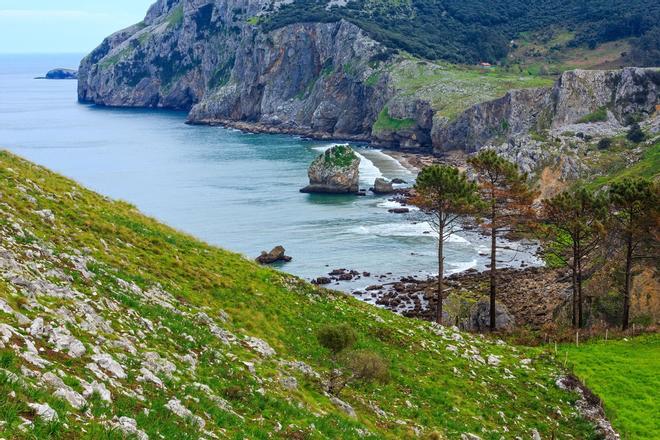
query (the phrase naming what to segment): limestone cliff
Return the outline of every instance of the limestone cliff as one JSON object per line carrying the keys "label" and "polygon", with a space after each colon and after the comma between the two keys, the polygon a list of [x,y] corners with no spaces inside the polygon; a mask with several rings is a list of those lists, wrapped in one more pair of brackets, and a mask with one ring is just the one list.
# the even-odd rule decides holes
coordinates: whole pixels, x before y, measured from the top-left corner
{"label": "limestone cliff", "polygon": [[511,74],[490,75],[477,69],[430,62],[399,54],[370,38],[361,28],[347,21],[293,23],[268,32],[258,23],[287,1],[259,0],[159,0],[149,10],[143,22],[111,35],[81,63],[79,75],[79,100],[100,105],[182,109],[189,110],[189,123],[229,125],[254,131],[300,134],[317,138],[363,140],[384,147],[442,152],[458,149],[473,153],[484,146],[509,142],[520,146],[519,136],[542,130],[554,130],[574,124],[593,113],[605,111],[610,125],[621,125],[630,115],[648,115],[656,109],[660,79],[659,70],[631,68],[615,71],[566,71],[553,86],[547,78],[527,78]]}
{"label": "limestone cliff", "polygon": [[556,130],[590,120],[589,116],[600,110],[605,115],[600,122],[622,126],[630,116],[644,118],[654,113],[660,97],[660,69],[625,68],[613,71],[593,71],[577,70],[564,72],[552,88],[513,90],[500,99],[479,104],[468,109],[451,122],[445,120],[435,121],[432,134],[434,151],[439,152],[457,149],[473,152],[486,145],[500,143],[528,133],[544,130]]}
{"label": "limestone cliff", "polygon": [[368,139],[371,127],[388,96],[387,80],[368,86],[364,83],[386,49],[369,38],[357,27],[347,22],[295,24],[264,34],[254,22],[271,2],[240,0],[160,0],[150,9],[144,22],[110,36],[82,62],[79,86],[79,100],[110,106],[129,106],[192,109],[189,120],[194,123],[223,123],[243,121],[268,127],[278,127],[283,131],[322,136]]}

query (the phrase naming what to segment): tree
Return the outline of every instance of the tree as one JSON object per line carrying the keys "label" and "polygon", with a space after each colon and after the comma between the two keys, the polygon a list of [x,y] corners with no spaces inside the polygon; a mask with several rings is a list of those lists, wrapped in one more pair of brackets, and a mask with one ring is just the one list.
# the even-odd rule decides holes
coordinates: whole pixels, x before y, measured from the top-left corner
{"label": "tree", "polygon": [[527,183],[527,175],[519,172],[516,165],[499,156],[493,150],[483,150],[476,155],[470,158],[468,162],[476,172],[480,195],[485,205],[483,215],[487,221],[480,226],[491,234],[490,273],[490,330],[494,331],[496,327],[496,300],[497,238],[499,233],[509,231],[535,217],[532,204],[536,196]]}
{"label": "tree", "polygon": [[635,143],[639,143],[645,140],[646,135],[645,134],[638,123],[634,122],[631,126],[626,136],[628,140]]}
{"label": "tree", "polygon": [[604,224],[606,216],[606,204],[603,196],[598,196],[584,187],[562,193],[551,199],[543,201],[543,218],[547,226],[545,239],[549,244],[548,249],[571,269],[572,275],[572,321],[573,327],[581,328],[583,324],[583,301],[582,288],[585,271],[589,258],[598,247],[604,234]]}
{"label": "tree", "polygon": [[[630,303],[633,275],[632,271],[634,260],[648,257],[658,259],[657,246],[657,232],[660,225],[660,185],[644,178],[626,178],[611,185],[609,194],[615,227],[621,238],[625,249],[625,278],[623,290],[623,310],[622,329],[626,330],[629,326],[630,314]],[[643,253],[644,248],[651,252]]]}
{"label": "tree", "polygon": [[465,173],[461,173],[457,168],[444,165],[433,165],[424,168],[420,173],[415,184],[416,195],[413,199],[413,203],[431,216],[431,225],[438,235],[438,275],[436,296],[437,300],[436,309],[436,322],[442,325],[443,306],[444,252],[444,243],[457,229],[457,224],[462,215],[474,213],[479,202],[476,184],[469,181]]}

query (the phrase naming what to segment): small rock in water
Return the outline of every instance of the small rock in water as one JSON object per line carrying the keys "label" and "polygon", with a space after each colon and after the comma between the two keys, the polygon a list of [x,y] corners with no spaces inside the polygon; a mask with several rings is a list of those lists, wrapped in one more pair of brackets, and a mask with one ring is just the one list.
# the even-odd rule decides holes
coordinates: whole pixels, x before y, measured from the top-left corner
{"label": "small rock in water", "polygon": [[259,264],[272,264],[279,261],[288,262],[292,260],[292,257],[285,255],[285,248],[281,246],[277,246],[270,251],[271,252],[262,251],[261,255],[255,259]]}

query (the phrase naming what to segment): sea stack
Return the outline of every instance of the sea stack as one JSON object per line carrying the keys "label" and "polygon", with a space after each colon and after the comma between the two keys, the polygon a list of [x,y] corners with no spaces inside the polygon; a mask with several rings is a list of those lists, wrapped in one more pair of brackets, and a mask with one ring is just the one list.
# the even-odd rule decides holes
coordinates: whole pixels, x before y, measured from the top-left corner
{"label": "sea stack", "polygon": [[347,145],[337,145],[327,150],[315,160],[310,166],[308,173],[310,184],[300,191],[306,193],[345,194],[357,194],[359,191],[359,171],[360,159],[353,149]]}

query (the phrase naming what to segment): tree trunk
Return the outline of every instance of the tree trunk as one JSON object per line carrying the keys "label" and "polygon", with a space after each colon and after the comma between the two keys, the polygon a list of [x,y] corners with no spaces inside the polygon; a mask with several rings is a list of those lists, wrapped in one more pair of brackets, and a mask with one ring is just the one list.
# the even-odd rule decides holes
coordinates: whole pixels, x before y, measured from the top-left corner
{"label": "tree trunk", "polygon": [[629,323],[630,301],[632,282],[632,270],[633,248],[633,240],[632,233],[628,233],[627,240],[626,260],[625,277],[624,296],[623,311],[622,328],[624,331],[628,329]]}
{"label": "tree trunk", "polygon": [[572,266],[572,324],[573,328],[577,328],[577,271],[575,267],[575,262]]}
{"label": "tree trunk", "polygon": [[581,245],[578,240],[577,247],[577,284],[578,294],[577,298],[578,316],[578,328],[582,328],[584,324],[583,319],[583,308],[582,285],[582,256]]}
{"label": "tree trunk", "polygon": [[[491,229],[491,256],[490,279],[490,331],[492,332],[496,330],[496,245],[497,229],[493,226]],[[493,217],[493,222],[495,220]]]}
{"label": "tree trunk", "polygon": [[444,257],[443,253],[444,237],[444,226],[441,222],[439,226],[438,247],[438,273],[437,290],[436,321],[438,324],[442,324],[443,306],[443,289],[444,267]]}

